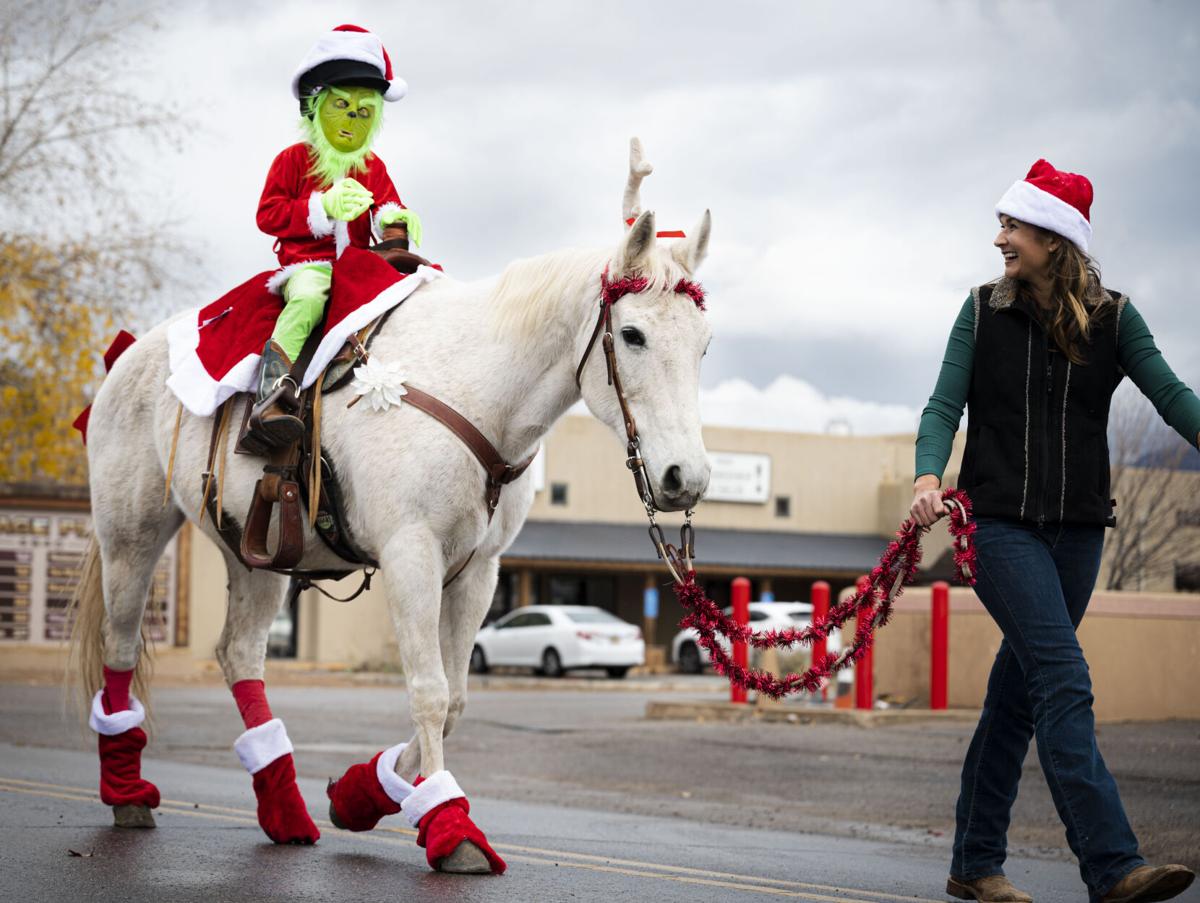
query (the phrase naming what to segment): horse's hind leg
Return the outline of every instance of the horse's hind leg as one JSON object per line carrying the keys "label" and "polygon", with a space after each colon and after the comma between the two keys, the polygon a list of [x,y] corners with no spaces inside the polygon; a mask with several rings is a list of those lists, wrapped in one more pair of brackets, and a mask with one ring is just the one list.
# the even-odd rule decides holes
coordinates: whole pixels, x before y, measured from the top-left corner
{"label": "horse's hind leg", "polygon": [[234,748],[242,764],[252,776],[259,824],[274,842],[282,844],[313,844],[319,839],[320,833],[310,816],[297,786],[292,746],[281,719],[273,717],[265,695],[264,670],[269,626],[280,609],[285,583],[279,575],[263,571],[247,571],[231,554],[225,554],[229,576],[229,598],[226,622],[215,653],[247,729],[235,742]]}
{"label": "horse's hind leg", "polygon": [[85,561],[78,598],[76,631],[89,688],[100,682],[95,660],[102,662],[103,686],[93,696],[89,724],[98,734],[101,775],[101,799],[113,807],[115,824],[120,827],[155,827],[151,810],[159,805],[159,790],[140,776],[140,759],[147,738],[141,726],[145,716],[143,704],[130,692],[135,673],[145,663],[142,646],[142,623],[156,564],[164,548],[184,519],[177,507],[162,505],[161,486],[154,478],[159,472],[151,450],[137,458],[122,448],[123,465],[127,472],[132,462],[143,461],[150,465],[117,479],[105,470],[104,452],[93,456],[93,503],[94,537]]}

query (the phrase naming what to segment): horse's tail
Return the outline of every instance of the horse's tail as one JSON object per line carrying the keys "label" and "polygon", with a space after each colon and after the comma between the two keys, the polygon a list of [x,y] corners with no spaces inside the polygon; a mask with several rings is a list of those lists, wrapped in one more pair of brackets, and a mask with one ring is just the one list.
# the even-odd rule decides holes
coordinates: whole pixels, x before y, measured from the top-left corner
{"label": "horse's tail", "polygon": [[[95,694],[103,687],[104,647],[104,635],[106,627],[106,614],[103,595],[102,560],[98,542],[94,535],[90,539],[81,564],[79,580],[75,588],[68,610],[72,625],[69,645],[70,651],[66,676],[68,683],[76,683],[78,690],[78,700],[83,711],[87,711]],[[134,671],[133,692],[146,708],[148,723],[150,714],[149,685],[152,668],[151,646],[143,629],[143,645]]]}

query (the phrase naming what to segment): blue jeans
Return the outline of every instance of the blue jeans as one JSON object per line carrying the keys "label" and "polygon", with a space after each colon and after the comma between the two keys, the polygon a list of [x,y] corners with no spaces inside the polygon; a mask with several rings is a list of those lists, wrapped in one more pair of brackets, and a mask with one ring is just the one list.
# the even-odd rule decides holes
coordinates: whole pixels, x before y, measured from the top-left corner
{"label": "blue jeans", "polygon": [[1039,760],[1070,847],[1079,861],[1081,875],[1095,901],[1143,861],[1113,780],[1096,744],[1089,670],[1074,632],[1085,612],[1097,577],[1104,540],[1102,526],[1051,525],[1039,527],[1002,519],[978,518],[975,536],[977,555],[977,595],[1005,635],[990,674],[981,717],[964,762],[957,815],[951,874],[969,880],[1003,873],[1010,816],[1031,737],[1036,734]]}

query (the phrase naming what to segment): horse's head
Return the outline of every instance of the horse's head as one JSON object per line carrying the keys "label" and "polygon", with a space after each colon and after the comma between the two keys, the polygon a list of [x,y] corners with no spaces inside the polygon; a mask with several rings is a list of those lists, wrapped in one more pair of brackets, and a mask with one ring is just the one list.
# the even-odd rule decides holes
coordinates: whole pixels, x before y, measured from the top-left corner
{"label": "horse's head", "polygon": [[[712,333],[703,315],[703,294],[693,275],[705,256],[712,222],[707,210],[695,230],[666,248],[658,244],[653,212],[646,212],[637,217],[614,252],[599,286],[600,306],[610,311],[616,376],[634,423],[654,500],[662,510],[686,510],[697,504],[707,487],[711,468],[702,441],[698,402],[700,364]],[[590,411],[626,441],[627,427],[616,387],[609,384],[602,329],[590,356],[596,359],[580,373],[581,394]]]}

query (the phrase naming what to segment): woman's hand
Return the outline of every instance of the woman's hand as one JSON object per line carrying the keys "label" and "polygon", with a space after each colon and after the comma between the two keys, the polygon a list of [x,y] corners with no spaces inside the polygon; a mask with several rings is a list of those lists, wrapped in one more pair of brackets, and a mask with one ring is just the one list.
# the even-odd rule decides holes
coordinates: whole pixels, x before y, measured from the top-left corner
{"label": "woman's hand", "polygon": [[932,526],[936,521],[948,513],[942,499],[939,478],[931,474],[926,474],[917,478],[914,484],[914,495],[910,510],[910,514],[917,523],[926,527]]}

